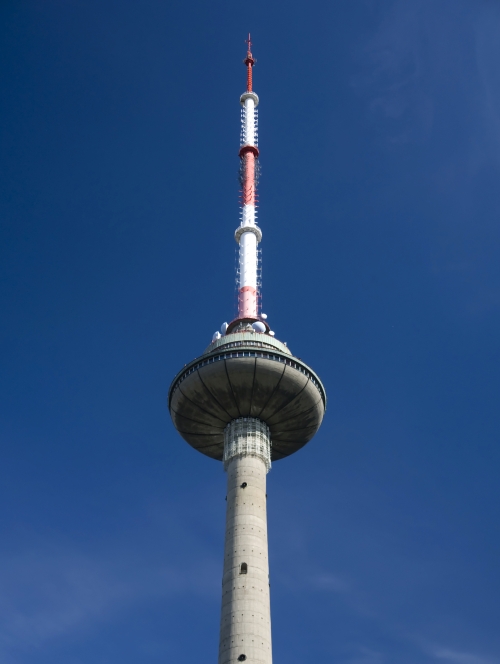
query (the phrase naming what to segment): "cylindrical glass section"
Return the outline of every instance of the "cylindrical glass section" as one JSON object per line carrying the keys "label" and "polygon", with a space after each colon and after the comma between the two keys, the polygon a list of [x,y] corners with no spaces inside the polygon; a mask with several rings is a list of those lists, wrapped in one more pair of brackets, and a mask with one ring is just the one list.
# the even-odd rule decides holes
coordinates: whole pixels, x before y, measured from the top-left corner
{"label": "cylindrical glass section", "polygon": [[268,427],[260,420],[253,418],[241,418],[231,422],[225,429],[224,465],[228,475],[226,529],[223,574],[219,664],[236,664],[240,661],[246,661],[250,664],[272,664],[268,549],[266,497],[266,475],[270,467],[271,442]]}
{"label": "cylindrical glass section", "polygon": [[227,470],[229,462],[235,457],[252,456],[260,458],[264,462],[267,473],[271,467],[271,440],[269,427],[262,421],[256,418],[238,418],[230,422],[226,427],[224,431],[224,469]]}

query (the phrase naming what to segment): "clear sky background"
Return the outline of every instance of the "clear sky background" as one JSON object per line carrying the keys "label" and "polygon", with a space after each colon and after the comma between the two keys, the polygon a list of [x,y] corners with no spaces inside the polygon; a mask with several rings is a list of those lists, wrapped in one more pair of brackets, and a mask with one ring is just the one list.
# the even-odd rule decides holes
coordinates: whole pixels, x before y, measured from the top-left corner
{"label": "clear sky background", "polygon": [[221,465],[193,451],[174,431],[166,406],[167,387],[177,371],[206,348],[215,329],[234,315],[234,230],[238,223],[239,96],[245,85],[245,34],[251,29],[257,60],[253,85],[260,96],[261,198],[260,221],[264,234],[263,307],[276,334],[321,375],[329,396],[329,408],[317,438],[295,456],[275,464],[268,478],[273,637],[275,664],[500,664],[499,336],[500,332],[500,3],[492,0],[336,0],[166,2],[159,0],[4,0],[0,7],[0,114],[1,334],[0,399],[0,664],[138,664],[216,662],[225,510],[225,478]]}

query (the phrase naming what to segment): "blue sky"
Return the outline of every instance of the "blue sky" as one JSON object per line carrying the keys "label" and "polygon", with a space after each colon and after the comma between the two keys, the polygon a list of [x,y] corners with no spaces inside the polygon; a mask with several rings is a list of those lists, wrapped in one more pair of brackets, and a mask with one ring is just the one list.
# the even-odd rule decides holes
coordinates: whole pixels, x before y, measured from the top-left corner
{"label": "blue sky", "polygon": [[499,486],[500,161],[500,5],[492,0],[349,0],[276,3],[83,1],[5,2],[0,6],[0,297],[1,323],[0,512],[0,663],[5,664],[115,664],[216,661],[223,543],[225,480],[221,465],[194,452],[173,430],[165,404],[169,383],[181,366],[202,352],[215,329],[234,315],[234,230],[238,222],[239,94],[244,90],[244,38],[251,29],[258,61],[253,84],[260,97],[261,197],[260,222],[263,229],[263,305],[275,334],[318,372],[326,385],[330,405],[320,433],[302,452],[274,465],[268,479],[273,637],[275,662],[361,664],[500,664]]}

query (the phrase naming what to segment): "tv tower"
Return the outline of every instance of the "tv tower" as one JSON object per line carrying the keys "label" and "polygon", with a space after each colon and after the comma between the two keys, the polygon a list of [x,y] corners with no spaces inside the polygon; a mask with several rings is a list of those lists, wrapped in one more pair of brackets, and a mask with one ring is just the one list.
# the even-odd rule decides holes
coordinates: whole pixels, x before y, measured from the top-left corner
{"label": "tv tower", "polygon": [[276,338],[260,308],[260,290],[258,246],[263,237],[256,218],[259,157],[257,135],[257,109],[259,98],[252,88],[252,73],[256,61],[252,54],[249,34],[246,60],[247,82],[246,90],[241,96],[241,141],[240,150],[241,215],[235,238],[239,246],[238,279],[238,315],[229,323],[224,323],[202,355],[185,366],[174,379],[169,390],[168,400],[171,417],[178,432],[196,450],[223,463],[227,476],[227,506],[223,573],[219,655],[218,664],[231,664],[246,661],[250,664],[272,664],[266,496],[266,477],[272,462],[293,454],[311,440],[321,424],[326,406],[325,390],[317,374]]}

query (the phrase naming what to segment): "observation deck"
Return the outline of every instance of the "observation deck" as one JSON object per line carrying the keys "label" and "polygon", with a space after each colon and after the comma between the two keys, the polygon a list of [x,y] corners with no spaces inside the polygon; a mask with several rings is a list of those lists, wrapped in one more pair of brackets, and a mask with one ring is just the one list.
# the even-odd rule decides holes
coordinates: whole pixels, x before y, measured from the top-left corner
{"label": "observation deck", "polygon": [[222,460],[224,447],[224,429],[231,420],[243,417],[257,418],[265,422],[270,430],[272,445],[272,460],[279,460],[299,450],[313,437],[321,424],[326,407],[326,395],[324,387],[316,373],[300,359],[293,356],[285,344],[266,333],[250,332],[229,333],[211,343],[202,355],[185,366],[174,379],[169,389],[168,402],[172,419],[181,436],[195,449],[216,460]]}

